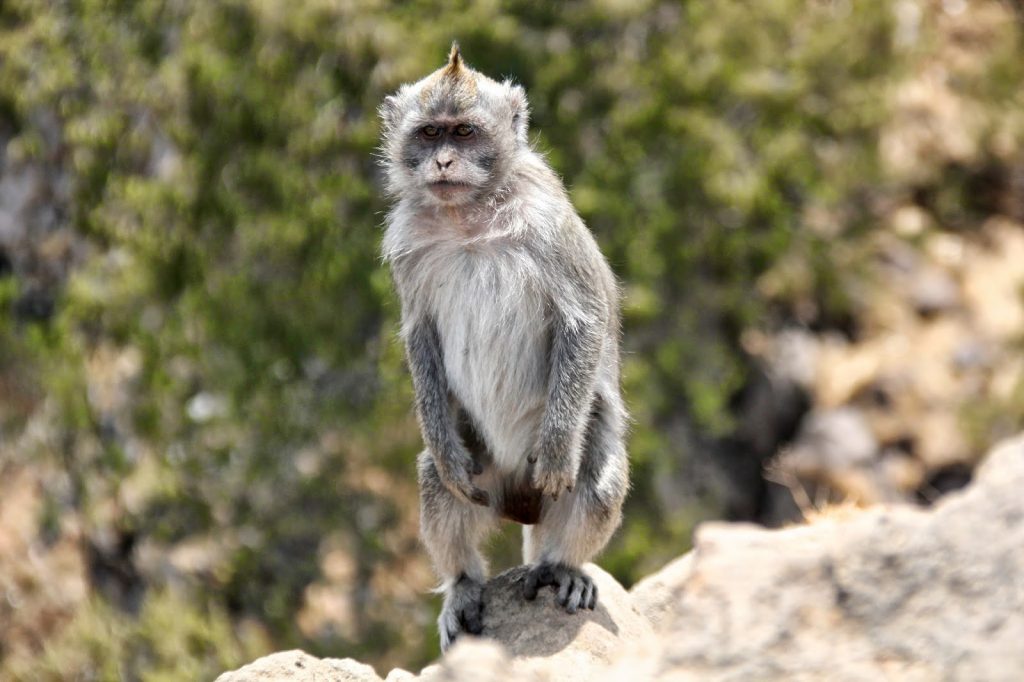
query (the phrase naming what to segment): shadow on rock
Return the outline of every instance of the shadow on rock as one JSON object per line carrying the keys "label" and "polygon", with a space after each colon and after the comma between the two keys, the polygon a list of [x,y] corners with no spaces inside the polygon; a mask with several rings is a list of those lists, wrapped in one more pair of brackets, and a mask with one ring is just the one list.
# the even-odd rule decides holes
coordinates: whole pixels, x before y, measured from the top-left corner
{"label": "shadow on rock", "polygon": [[467,638],[461,645],[476,649],[487,640],[496,641],[513,659],[511,664],[497,662],[495,668],[513,676],[552,675],[559,680],[585,680],[616,659],[625,646],[634,644],[653,635],[651,624],[634,609],[630,595],[614,578],[596,565],[588,564],[582,568],[594,581],[598,589],[598,602],[594,611],[584,610],[569,615],[556,601],[556,591],[548,586],[540,590],[535,600],[527,601],[523,595],[523,584],[528,568],[524,567],[513,568],[490,580],[484,588],[484,632],[482,638]]}
{"label": "shadow on rock", "polygon": [[582,610],[570,615],[556,602],[556,591],[550,587],[542,588],[534,601],[527,601],[523,596],[523,585],[528,569],[524,566],[508,570],[488,582],[484,592],[484,636],[500,641],[513,656],[545,657],[553,655],[574,644],[581,635],[588,644],[617,639],[624,628],[631,633],[639,629],[639,618],[630,606],[628,594],[613,578],[596,566],[588,565],[585,570],[594,580],[600,592],[595,610]]}

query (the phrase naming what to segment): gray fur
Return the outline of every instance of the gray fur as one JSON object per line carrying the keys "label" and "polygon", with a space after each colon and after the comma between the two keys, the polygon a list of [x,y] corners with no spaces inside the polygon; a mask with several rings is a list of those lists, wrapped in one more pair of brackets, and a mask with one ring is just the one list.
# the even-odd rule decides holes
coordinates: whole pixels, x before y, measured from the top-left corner
{"label": "gray fur", "polygon": [[457,432],[456,423],[452,417],[447,380],[445,375],[441,344],[434,321],[424,317],[419,319],[406,336],[407,357],[413,379],[423,434],[429,450],[435,454],[434,460],[439,469],[440,478],[448,484],[453,492],[472,503],[487,506],[489,502],[489,495],[471,482],[470,475],[482,473],[482,464],[474,461],[463,445]]}
{"label": "gray fur", "polygon": [[483,628],[483,583],[463,575],[445,594],[444,603],[438,623],[442,649],[446,651],[462,632],[474,635],[481,635]]}
{"label": "gray fur", "polygon": [[[381,108],[388,189],[394,199],[383,244],[402,306],[402,328],[426,450],[420,455],[421,535],[442,580],[446,597],[439,624],[445,648],[462,631],[475,629],[479,592],[472,586],[486,579],[486,565],[477,547],[500,516],[532,524],[524,526],[524,559],[534,564],[532,588],[553,585],[566,609],[593,608],[592,582],[577,569],[601,550],[620,521],[629,473],[624,439],[628,419],[619,389],[618,293],[614,278],[594,239],[572,207],[561,181],[527,142],[528,107],[523,89],[508,82],[498,83],[466,67],[455,48],[447,66],[386,99]],[[463,124],[472,126],[473,134],[464,139],[454,133]]]}

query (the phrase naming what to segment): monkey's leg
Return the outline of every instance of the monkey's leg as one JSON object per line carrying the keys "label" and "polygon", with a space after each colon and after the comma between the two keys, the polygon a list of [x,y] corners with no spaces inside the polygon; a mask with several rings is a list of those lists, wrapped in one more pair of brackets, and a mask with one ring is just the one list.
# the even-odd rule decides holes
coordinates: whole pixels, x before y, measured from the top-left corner
{"label": "monkey's leg", "polygon": [[619,404],[610,405],[599,397],[595,402],[588,427],[577,484],[572,492],[560,496],[557,500],[547,498],[539,523],[533,527],[524,527],[524,560],[533,564],[524,583],[524,597],[534,599],[539,588],[549,585],[556,589],[558,602],[571,614],[581,608],[594,609],[597,599],[597,586],[579,567],[591,559],[604,547],[621,520],[621,508],[628,484],[628,466],[624,443],[624,411]]}
{"label": "monkey's leg", "polygon": [[418,458],[421,515],[420,528],[422,540],[442,581],[444,600],[438,624],[442,650],[446,650],[461,633],[480,634],[483,628],[482,613],[482,590],[488,568],[478,547],[495,523],[493,510],[460,500],[441,482],[430,450],[424,450]]}

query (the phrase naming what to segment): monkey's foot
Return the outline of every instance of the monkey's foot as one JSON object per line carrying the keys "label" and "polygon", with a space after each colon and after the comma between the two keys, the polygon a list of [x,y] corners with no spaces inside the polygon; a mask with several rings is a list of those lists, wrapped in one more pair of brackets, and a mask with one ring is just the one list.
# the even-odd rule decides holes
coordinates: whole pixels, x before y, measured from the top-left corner
{"label": "monkey's foot", "polygon": [[540,588],[549,585],[557,590],[557,601],[571,615],[581,608],[592,610],[596,606],[598,589],[593,580],[579,569],[561,563],[541,563],[529,569],[524,582],[524,597],[528,600],[535,599]]}
{"label": "monkey's foot", "polygon": [[477,635],[483,632],[483,604],[482,600],[483,584],[463,574],[453,587],[447,592],[438,622],[438,626],[442,651],[446,651],[462,633]]}

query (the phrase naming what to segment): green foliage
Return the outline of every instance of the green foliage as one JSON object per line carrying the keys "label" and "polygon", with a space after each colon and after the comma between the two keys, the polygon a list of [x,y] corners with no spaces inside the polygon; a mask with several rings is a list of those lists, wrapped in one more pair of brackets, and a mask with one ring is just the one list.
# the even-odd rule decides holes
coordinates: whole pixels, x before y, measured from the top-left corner
{"label": "green foliage", "polygon": [[[6,394],[13,395],[28,388],[24,369],[20,366],[27,354],[25,344],[14,323],[10,312],[17,295],[17,281],[10,277],[2,277],[0,281],[0,378],[0,388]],[[23,398],[16,403],[5,401],[5,405],[0,405],[0,437],[20,424],[31,408],[30,401]]]}
{"label": "green foliage", "polygon": [[[55,320],[32,332],[0,327],[0,340],[31,345],[47,391],[61,407],[59,461],[75,492],[70,501],[90,536],[113,532],[169,549],[192,542],[213,544],[207,569],[186,575],[195,594],[165,642],[159,636],[169,596],[156,585],[139,620],[94,601],[46,663],[51,673],[93,665],[98,678],[197,679],[240,660],[239,643],[227,633],[224,613],[261,620],[275,642],[415,666],[436,652],[420,596],[397,612],[379,585],[417,551],[412,543],[414,457],[419,441],[395,332],[397,308],[377,252],[384,201],[373,156],[379,132],[374,110],[385,94],[439,66],[452,37],[476,69],[517,78],[530,94],[537,145],[548,153],[623,282],[626,305],[625,385],[636,423],[631,443],[635,483],[625,526],[604,560],[626,582],[686,549],[693,524],[718,512],[714,491],[667,506],[655,480],[685,474],[692,449],[731,432],[730,402],[747,381],[748,362],[738,343],[741,330],[790,320],[825,325],[847,315],[845,253],[830,246],[840,233],[854,236],[870,231],[869,193],[882,182],[875,148],[887,92],[904,65],[893,39],[893,16],[886,2],[547,3],[305,2],[239,0],[40,3],[14,0],[0,8],[0,109],[19,130],[8,148],[28,158],[59,155],[73,174],[72,227],[89,242],[90,255],[72,271]],[[341,537],[357,565],[348,587],[356,603],[353,632],[310,638],[294,625],[305,589],[322,575],[317,557],[326,537]],[[106,400],[95,389],[109,367],[126,368]],[[56,117],[59,140],[51,141],[43,113]],[[507,558],[516,540],[504,537],[495,552]],[[0,281],[0,304],[10,300],[13,285]],[[390,485],[368,485],[367,470]]]}
{"label": "green foliage", "polygon": [[267,647],[263,638],[252,628],[240,637],[236,635],[230,619],[221,609],[204,607],[168,590],[162,590],[149,596],[137,618],[130,619],[100,599],[92,599],[79,609],[70,623],[59,635],[48,643],[41,655],[9,661],[6,680],[35,681],[95,680],[99,682],[118,682],[124,680],[151,682],[212,679],[225,670],[241,666]]}

